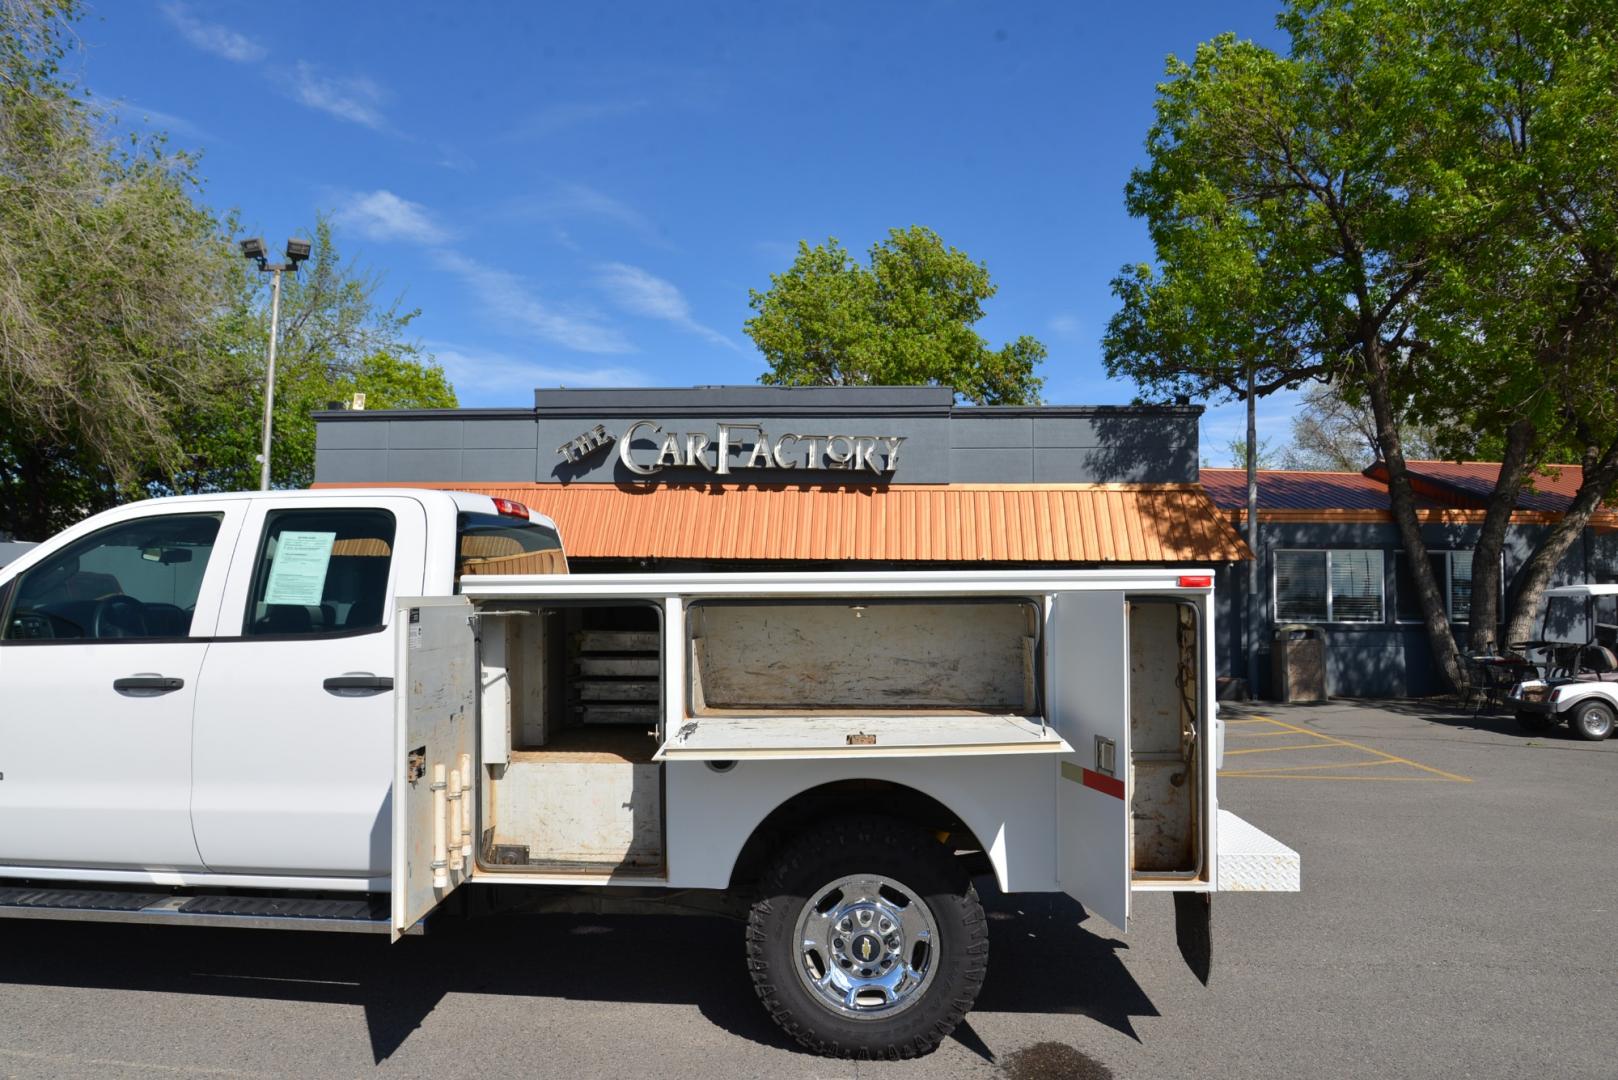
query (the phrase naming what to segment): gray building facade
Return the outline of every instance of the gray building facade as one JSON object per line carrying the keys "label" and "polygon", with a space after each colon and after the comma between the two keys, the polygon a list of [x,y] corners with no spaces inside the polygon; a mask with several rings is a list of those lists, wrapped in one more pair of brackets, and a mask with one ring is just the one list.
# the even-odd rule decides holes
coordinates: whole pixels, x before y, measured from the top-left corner
{"label": "gray building facade", "polygon": [[[958,406],[950,389],[931,387],[804,387],[727,386],[686,388],[538,389],[534,408],[317,412],[316,482],[612,484],[645,483],[617,447],[626,438],[628,461],[654,463],[668,434],[679,434],[682,464],[663,463],[664,478],[724,475],[737,482],[764,478],[829,481],[860,476],[895,484],[1193,483],[1197,480],[1199,406]],[[770,469],[749,468],[748,462],[760,437],[771,443]],[[578,447],[577,442],[600,426],[612,443]],[[720,424],[728,425],[726,473],[719,473]],[[706,436],[695,442],[705,465],[688,461],[689,435]],[[847,439],[881,440],[851,445]]]}
{"label": "gray building facade", "polygon": [[[1258,698],[1272,696],[1271,655],[1278,626],[1310,625],[1324,636],[1329,690],[1335,697],[1419,697],[1447,690],[1437,667],[1383,487],[1380,509],[1365,498],[1365,475],[1265,472],[1260,475],[1259,545],[1256,554],[1260,586],[1251,623],[1248,618],[1246,565],[1224,567],[1218,575],[1217,662],[1221,677],[1246,680],[1249,650],[1257,654]],[[1481,510],[1427,500],[1421,509],[1422,535],[1450,610],[1452,628],[1462,652],[1469,648],[1470,560],[1481,529]],[[1320,553],[1336,553],[1358,579],[1358,602],[1345,619],[1301,611],[1296,588],[1288,597],[1289,571],[1321,561]],[[1618,531],[1599,523],[1585,531],[1560,561],[1552,585],[1618,581]],[[1503,620],[1516,596],[1516,576],[1551,525],[1543,509],[1524,511],[1508,528],[1502,558]],[[1240,529],[1246,477],[1239,470],[1205,469],[1203,483]],[[1586,630],[1576,605],[1564,604],[1551,611],[1552,636],[1581,640]],[[1372,570],[1374,590],[1364,588],[1366,570]],[[1328,592],[1342,583],[1327,580]],[[1550,505],[1542,495],[1535,505]]]}

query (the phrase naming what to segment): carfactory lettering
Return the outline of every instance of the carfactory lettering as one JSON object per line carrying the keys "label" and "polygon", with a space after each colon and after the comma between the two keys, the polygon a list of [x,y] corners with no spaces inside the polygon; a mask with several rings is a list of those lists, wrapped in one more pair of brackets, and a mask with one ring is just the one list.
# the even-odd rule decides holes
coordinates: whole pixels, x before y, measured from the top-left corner
{"label": "carfactory lettering", "polygon": [[[665,432],[654,420],[642,420],[632,424],[616,442],[619,459],[628,470],[639,475],[653,475],[667,468],[695,468],[719,475],[730,475],[737,470],[831,469],[874,473],[880,476],[891,475],[897,468],[903,436],[785,433],[773,439],[761,424],[718,423],[714,439],[706,432]],[[616,440],[600,424],[561,446],[557,452],[570,462],[579,462]],[[649,460],[635,457],[633,446],[637,436],[658,443],[657,453]]]}

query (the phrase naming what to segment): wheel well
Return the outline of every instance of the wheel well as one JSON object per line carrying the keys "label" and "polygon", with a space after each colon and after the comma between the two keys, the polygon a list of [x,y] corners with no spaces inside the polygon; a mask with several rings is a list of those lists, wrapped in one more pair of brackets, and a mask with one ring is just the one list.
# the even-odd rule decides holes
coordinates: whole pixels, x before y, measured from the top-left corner
{"label": "wheel well", "polygon": [[754,830],[740,852],[731,875],[731,889],[750,889],[761,873],[768,858],[794,833],[814,822],[855,812],[872,813],[909,822],[934,833],[947,833],[947,843],[955,851],[976,853],[978,861],[986,861],[983,845],[961,818],[938,800],[918,790],[892,781],[868,780],[846,780],[826,784],[799,792],[772,811]]}

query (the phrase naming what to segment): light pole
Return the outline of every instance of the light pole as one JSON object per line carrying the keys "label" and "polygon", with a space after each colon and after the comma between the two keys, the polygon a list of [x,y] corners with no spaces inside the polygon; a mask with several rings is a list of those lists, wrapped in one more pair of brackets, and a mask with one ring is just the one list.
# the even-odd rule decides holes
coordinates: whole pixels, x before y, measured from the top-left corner
{"label": "light pole", "polygon": [[272,423],[276,350],[278,333],[279,298],[282,272],[288,270],[296,273],[300,263],[309,257],[311,248],[308,240],[288,239],[285,250],[286,262],[274,264],[267,262],[267,250],[262,238],[250,238],[239,242],[243,257],[256,262],[259,271],[272,273],[272,311],[265,384],[265,393],[262,440],[260,490],[268,490],[270,486]]}

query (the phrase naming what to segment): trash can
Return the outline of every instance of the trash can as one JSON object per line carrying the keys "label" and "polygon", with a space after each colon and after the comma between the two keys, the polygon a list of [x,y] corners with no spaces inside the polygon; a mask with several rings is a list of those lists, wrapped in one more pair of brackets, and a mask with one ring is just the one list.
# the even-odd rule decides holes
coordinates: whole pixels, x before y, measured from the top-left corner
{"label": "trash can", "polygon": [[1325,701],[1328,695],[1324,636],[1318,627],[1300,624],[1288,624],[1277,627],[1272,650],[1272,688],[1274,699],[1284,703]]}

